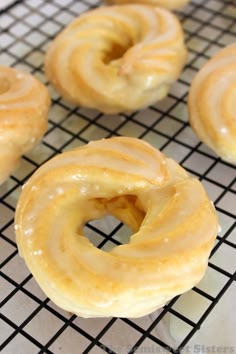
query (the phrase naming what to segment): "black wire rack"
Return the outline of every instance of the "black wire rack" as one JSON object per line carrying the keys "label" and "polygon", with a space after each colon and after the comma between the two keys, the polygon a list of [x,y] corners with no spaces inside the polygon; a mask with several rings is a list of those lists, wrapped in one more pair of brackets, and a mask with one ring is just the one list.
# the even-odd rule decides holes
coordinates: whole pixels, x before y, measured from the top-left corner
{"label": "black wire rack", "polygon": [[[53,100],[49,118],[49,128],[41,144],[34,151],[23,157],[20,167],[0,189],[0,351],[4,354],[31,354],[38,353],[71,354],[90,353],[94,354],[107,353],[199,353],[236,352],[236,342],[234,338],[236,307],[235,286],[236,254],[236,196],[236,171],[233,166],[221,160],[196,138],[189,126],[186,104],[190,82],[201,66],[213,55],[224,46],[236,40],[236,3],[232,0],[192,0],[188,6],[177,14],[183,25],[189,53],[188,63],[178,82],[173,86],[167,98],[143,111],[112,116],[107,116],[96,111],[68,105],[50,86],[44,77],[43,68],[44,55],[52,39],[74,18],[84,12],[101,4],[95,0],[54,0],[50,1],[36,0],[24,0],[15,2],[0,12],[0,63],[31,72],[48,86]],[[163,308],[148,316],[138,319],[83,319],[63,311],[54,305],[41,291],[18,254],[13,227],[15,206],[23,184],[40,165],[55,155],[92,140],[118,135],[134,136],[146,140],[180,163],[192,174],[201,180],[217,209],[222,229],[217,238],[209,263],[206,275],[199,285],[189,292],[174,299]],[[96,246],[108,249],[120,243],[120,234],[128,235],[126,227],[111,217],[104,220],[91,222],[86,227],[86,234]]]}

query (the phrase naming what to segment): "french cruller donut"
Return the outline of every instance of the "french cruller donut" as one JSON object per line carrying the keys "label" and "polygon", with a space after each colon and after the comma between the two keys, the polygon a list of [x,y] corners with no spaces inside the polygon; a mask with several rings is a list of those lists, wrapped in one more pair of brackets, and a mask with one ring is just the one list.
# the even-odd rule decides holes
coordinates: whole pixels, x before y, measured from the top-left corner
{"label": "french cruller donut", "polygon": [[[59,306],[68,311],[83,317],[105,317],[109,316],[128,317],[139,317],[150,313],[163,305],[173,297],[190,289],[201,280],[206,270],[209,255],[218,231],[218,222],[215,210],[200,182],[186,173],[176,162],[168,158],[145,142],[134,138],[117,137],[92,142],[84,146],[53,158],[38,169],[26,184],[20,197],[16,212],[15,226],[19,250],[37,281],[49,298]],[[107,252],[97,248],[83,235],[83,227],[88,220],[101,218],[107,214],[112,214],[130,227],[134,231],[129,243],[118,246]]]}
{"label": "french cruller donut", "polygon": [[17,167],[21,156],[30,150],[39,142],[46,130],[47,126],[47,118],[50,102],[49,93],[45,86],[30,74],[8,67],[0,66],[0,184],[4,182]]}
{"label": "french cruller donut", "polygon": [[105,0],[105,2],[112,4],[141,4],[157,6],[163,7],[169,9],[178,9],[183,7],[191,0]]}
{"label": "french cruller donut", "polygon": [[236,43],[224,48],[208,61],[196,75],[191,85],[188,103],[189,109],[190,123],[200,140],[210,147],[213,150],[224,160],[236,164]]}
{"label": "french cruller donut", "polygon": [[84,14],[73,21],[52,43],[47,53],[45,63],[45,69],[47,77],[64,98],[78,105],[97,109],[108,114],[118,113],[124,111],[132,111],[144,108],[154,103],[167,95],[170,85],[177,80],[186,61],[186,53],[181,25],[175,15],[166,10],[143,5],[125,5],[121,6],[111,6],[99,8]]}

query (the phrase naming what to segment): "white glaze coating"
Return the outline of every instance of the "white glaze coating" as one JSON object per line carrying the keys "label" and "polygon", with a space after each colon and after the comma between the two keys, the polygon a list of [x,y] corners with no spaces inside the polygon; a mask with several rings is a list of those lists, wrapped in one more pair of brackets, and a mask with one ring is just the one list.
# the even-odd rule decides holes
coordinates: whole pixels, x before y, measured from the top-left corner
{"label": "white glaze coating", "polygon": [[42,84],[30,74],[22,72],[12,68],[0,66],[0,184],[4,182],[12,171],[18,166],[19,158],[25,153],[33,148],[39,141],[45,132],[47,127],[47,115],[50,103],[50,99],[46,87]]}
{"label": "white glaze coating", "polygon": [[142,4],[149,5],[158,6],[169,9],[177,9],[181,8],[187,4],[190,0],[105,0],[105,2],[112,4],[121,4],[119,5],[126,4]]}
{"label": "white glaze coating", "polygon": [[[146,143],[134,138],[112,138],[98,141],[72,151],[61,154],[45,164],[36,171],[22,192],[16,211],[16,230],[18,246],[30,269],[44,291],[56,304],[69,311],[84,317],[105,316],[117,316],[138,317],[149,313],[160,307],[174,296],[190,289],[203,277],[206,268],[208,257],[218,231],[218,223],[215,211],[200,182],[190,176],[174,161],[166,158],[159,152]],[[107,214],[112,214],[131,227],[134,233],[131,237],[129,244],[116,247],[107,253],[96,248],[83,234],[83,226],[88,220],[101,218]],[[32,186],[37,187],[32,194]],[[130,164],[130,170],[126,163]]]}
{"label": "white glaze coating", "polygon": [[123,111],[131,111],[143,108],[164,97],[167,93],[171,84],[177,79],[186,61],[186,53],[181,26],[177,18],[167,10],[140,5],[104,7],[88,12],[72,22],[53,42],[46,56],[45,64],[46,74],[52,83],[65,98],[80,105],[98,109],[106,113],[117,113]]}
{"label": "white glaze coating", "polygon": [[223,49],[204,65],[202,69],[198,72],[191,85],[189,96],[189,106],[190,122],[192,127],[200,139],[211,148],[223,159],[232,163],[236,163],[236,77],[236,43]]}

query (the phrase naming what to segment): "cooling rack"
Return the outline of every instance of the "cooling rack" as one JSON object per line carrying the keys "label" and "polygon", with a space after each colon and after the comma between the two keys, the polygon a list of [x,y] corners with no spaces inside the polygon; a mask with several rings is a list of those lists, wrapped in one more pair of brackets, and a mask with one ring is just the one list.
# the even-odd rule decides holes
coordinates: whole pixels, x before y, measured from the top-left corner
{"label": "cooling rack", "polygon": [[[235,273],[236,239],[235,217],[236,197],[236,174],[233,166],[221,160],[196,138],[189,126],[186,104],[189,85],[193,77],[202,65],[215,53],[226,45],[236,40],[236,7],[234,1],[206,0],[193,0],[178,15],[183,25],[189,53],[188,63],[181,77],[173,87],[165,100],[141,112],[111,116],[105,115],[93,110],[79,108],[69,105],[48,85],[43,73],[43,58],[49,44],[55,35],[62,30],[67,23],[83,12],[100,5],[96,0],[55,0],[51,1],[35,0],[14,1],[7,9],[0,10],[0,63],[31,72],[48,86],[53,100],[49,118],[49,128],[41,144],[28,155],[23,157],[21,166],[0,189],[0,351],[4,354],[31,354],[38,353],[71,354],[90,353],[94,354],[107,353],[203,353],[236,352],[236,343],[234,331],[236,327]],[[217,209],[222,229],[217,238],[209,263],[206,275],[199,285],[189,292],[174,299],[163,308],[149,316],[138,319],[82,319],[59,309],[41,291],[18,254],[13,229],[14,210],[22,185],[37,168],[48,159],[61,152],[82,145],[88,141],[116,135],[124,135],[138,137],[149,142],[180,163],[191,173],[202,181]],[[108,216],[105,220],[97,220],[87,225],[85,232],[92,242],[103,249],[109,249],[121,242],[121,234],[128,239],[129,230],[117,220]]]}

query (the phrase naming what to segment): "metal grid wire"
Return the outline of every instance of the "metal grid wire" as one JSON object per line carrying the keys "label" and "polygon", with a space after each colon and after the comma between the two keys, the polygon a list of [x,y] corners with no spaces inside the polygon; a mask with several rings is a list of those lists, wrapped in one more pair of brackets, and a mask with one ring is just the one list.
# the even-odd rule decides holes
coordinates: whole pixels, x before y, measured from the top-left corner
{"label": "metal grid wire", "polygon": [[[233,345],[233,316],[236,310],[235,297],[235,258],[236,254],[235,201],[236,186],[235,169],[232,165],[222,161],[195,137],[188,124],[186,104],[189,85],[193,77],[202,65],[215,53],[224,46],[235,41],[236,27],[236,8],[234,0],[194,0],[183,10],[177,13],[184,27],[189,54],[188,63],[182,75],[165,100],[141,112],[111,116],[104,115],[96,111],[78,108],[67,104],[48,84],[43,73],[43,59],[49,43],[64,26],[81,13],[99,5],[96,0],[55,0],[51,1],[35,0],[24,0],[16,2],[0,13],[0,44],[1,48],[0,63],[28,71],[32,73],[48,86],[53,100],[49,118],[49,128],[41,144],[32,152],[23,158],[21,166],[0,189],[0,351],[5,354],[62,353],[68,354],[93,353],[167,353],[196,352],[196,345]],[[18,254],[13,229],[14,210],[22,185],[39,166],[53,156],[61,152],[94,140],[115,135],[125,135],[139,137],[149,142],[179,162],[191,173],[201,180],[214,203],[218,212],[222,229],[217,238],[209,263],[207,274],[201,283],[188,293],[174,299],[162,309],[151,315],[138,319],[82,319],[58,309],[41,291]],[[120,243],[119,234],[128,232],[124,226],[114,219],[108,217],[106,221],[91,222],[86,228],[87,235],[97,246],[108,249]],[[222,321],[224,336],[220,336]],[[232,349],[236,352],[236,346]]]}

